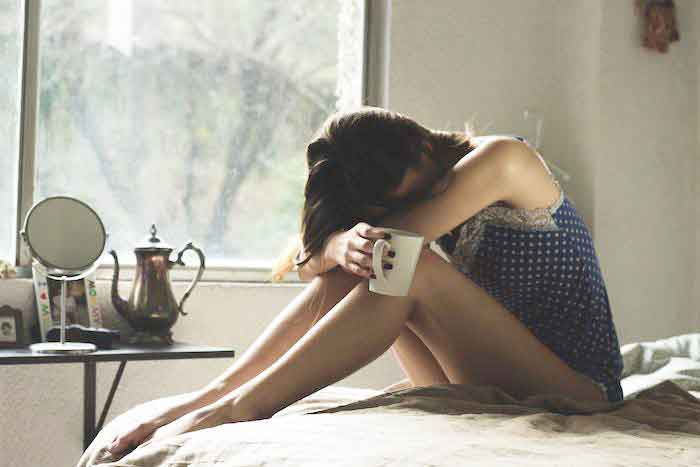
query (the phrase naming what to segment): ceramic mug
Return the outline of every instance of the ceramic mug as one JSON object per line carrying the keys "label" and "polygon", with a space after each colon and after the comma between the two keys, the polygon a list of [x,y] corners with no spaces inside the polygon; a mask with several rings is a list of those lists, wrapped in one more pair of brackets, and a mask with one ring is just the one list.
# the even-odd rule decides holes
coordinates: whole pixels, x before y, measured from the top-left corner
{"label": "ceramic mug", "polygon": [[[376,278],[369,278],[369,290],[375,293],[398,296],[406,296],[410,288],[416,267],[423,245],[424,237],[414,232],[391,228],[377,227],[383,231],[391,234],[391,240],[379,239],[375,241],[372,253],[372,268]],[[395,251],[396,255],[392,259],[392,269],[384,269],[382,264],[385,249]]]}

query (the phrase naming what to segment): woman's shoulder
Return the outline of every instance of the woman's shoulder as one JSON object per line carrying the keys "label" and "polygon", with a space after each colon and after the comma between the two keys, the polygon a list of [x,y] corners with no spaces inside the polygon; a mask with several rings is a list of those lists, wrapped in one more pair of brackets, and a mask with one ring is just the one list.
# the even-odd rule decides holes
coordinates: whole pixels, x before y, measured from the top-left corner
{"label": "woman's shoulder", "polygon": [[462,155],[454,164],[456,168],[470,162],[473,159],[482,159],[481,164],[509,164],[511,160],[516,160],[520,158],[520,154],[530,150],[529,146],[521,138],[509,135],[493,134],[495,135],[486,135],[472,136],[473,148],[467,153]]}
{"label": "woman's shoulder", "polygon": [[503,139],[511,139],[509,140],[515,139],[525,143],[525,138],[519,135],[513,134],[493,134],[491,135],[484,135],[472,136],[471,138],[476,144],[481,144],[487,141]]}
{"label": "woman's shoulder", "polygon": [[[523,155],[534,151],[530,144],[522,137],[517,135],[501,134],[494,134],[490,135],[485,135],[473,136],[472,140],[474,144],[474,148],[480,148],[480,153],[497,154],[501,154],[496,157],[488,157],[489,160],[498,159],[502,162],[509,161],[516,161],[522,158]],[[462,158],[470,158],[473,154],[467,153]],[[506,154],[514,157],[499,157]]]}
{"label": "woman's shoulder", "polygon": [[513,156],[508,159],[515,162],[517,168],[515,176],[508,179],[512,181],[512,196],[506,199],[497,200],[498,204],[517,209],[535,209],[550,205],[560,196],[560,188],[556,179],[540,154],[521,136],[513,134],[497,134],[495,135],[483,135],[474,137],[477,145],[488,144],[508,140],[517,144],[508,144],[507,150]]}

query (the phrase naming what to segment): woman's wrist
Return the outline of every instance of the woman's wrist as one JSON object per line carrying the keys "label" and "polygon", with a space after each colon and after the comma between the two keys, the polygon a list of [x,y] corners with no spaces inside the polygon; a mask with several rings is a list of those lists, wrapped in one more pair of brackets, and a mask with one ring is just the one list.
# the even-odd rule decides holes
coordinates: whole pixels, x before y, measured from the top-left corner
{"label": "woman's wrist", "polygon": [[336,252],[335,242],[338,236],[345,232],[342,230],[338,230],[328,235],[328,237],[324,245],[322,259],[322,265],[324,271],[330,270],[339,264],[335,258],[335,250]]}

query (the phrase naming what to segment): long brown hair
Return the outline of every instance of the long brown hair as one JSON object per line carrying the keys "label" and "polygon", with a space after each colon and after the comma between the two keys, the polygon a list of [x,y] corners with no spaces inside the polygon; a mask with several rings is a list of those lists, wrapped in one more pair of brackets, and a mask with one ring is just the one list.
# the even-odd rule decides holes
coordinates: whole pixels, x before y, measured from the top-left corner
{"label": "long brown hair", "polygon": [[[361,211],[367,204],[381,204],[385,194],[400,185],[408,168],[419,166],[421,153],[425,153],[434,160],[444,174],[456,160],[476,147],[472,139],[474,135],[470,122],[464,132],[432,130],[397,112],[373,106],[361,106],[355,110],[333,113],[325,120],[308,145],[306,153],[308,173],[304,191],[305,200],[301,214],[300,233],[291,238],[287,248],[272,269],[272,281],[277,282],[296,265],[300,267],[323,249],[328,235],[336,231],[349,229],[361,221],[372,223]],[[303,249],[307,257],[294,261]]]}

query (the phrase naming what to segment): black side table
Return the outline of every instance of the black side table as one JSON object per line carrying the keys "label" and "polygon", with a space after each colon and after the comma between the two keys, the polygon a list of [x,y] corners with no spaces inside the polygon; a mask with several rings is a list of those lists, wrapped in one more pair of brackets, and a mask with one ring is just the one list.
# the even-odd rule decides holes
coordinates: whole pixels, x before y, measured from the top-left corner
{"label": "black side table", "polygon": [[[70,355],[38,354],[32,353],[29,347],[10,349],[0,349],[0,365],[28,364],[67,363],[80,362],[84,363],[84,450],[88,447],[102,427],[116,390],[120,381],[127,361],[132,360],[158,360],[181,359],[218,358],[234,357],[235,353],[234,349],[190,344],[176,341],[172,346],[150,345],[131,345],[124,343],[115,345],[114,349],[104,350],[99,349],[93,353]],[[120,363],[100,417],[99,423],[95,424],[96,404],[96,362],[119,361]]]}

